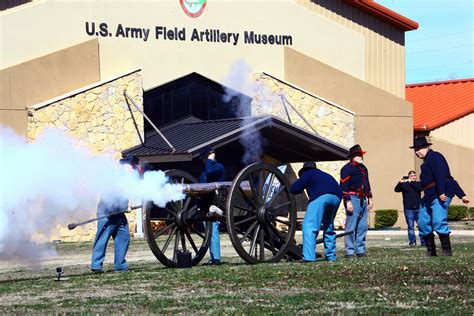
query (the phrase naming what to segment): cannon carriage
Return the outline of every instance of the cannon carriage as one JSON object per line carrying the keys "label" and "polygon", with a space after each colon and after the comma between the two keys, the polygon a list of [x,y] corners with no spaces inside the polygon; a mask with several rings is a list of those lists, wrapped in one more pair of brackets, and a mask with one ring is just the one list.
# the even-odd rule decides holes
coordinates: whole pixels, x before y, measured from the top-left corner
{"label": "cannon carriage", "polygon": [[[192,265],[199,264],[207,251],[210,239],[210,224],[207,214],[211,204],[215,205],[224,210],[224,216],[215,219],[225,224],[231,241],[237,253],[248,263],[273,262],[278,262],[286,255],[290,246],[296,247],[293,242],[297,224],[295,200],[289,191],[289,182],[282,172],[272,164],[256,163],[241,170],[232,182],[224,182],[200,184],[187,172],[180,170],[168,170],[167,174],[172,182],[183,184],[184,191],[187,195],[184,200],[166,204],[164,208],[157,207],[150,202],[145,205],[145,230],[148,243],[151,249],[159,261],[165,265],[171,267],[177,267],[177,254],[179,250],[192,252]],[[297,248],[294,257],[301,257]]]}
{"label": "cannon carriage", "polygon": [[[202,121],[188,118],[162,129],[163,133],[150,134],[144,144],[125,151],[124,155],[132,154],[156,169],[165,170],[171,182],[181,184],[186,195],[184,200],[169,203],[164,207],[158,207],[151,202],[143,203],[143,226],[150,249],[161,263],[169,267],[178,267],[178,253],[184,251],[191,253],[191,265],[197,265],[205,256],[210,243],[211,233],[211,222],[207,215],[210,205],[214,205],[223,210],[223,215],[217,219],[225,226],[233,246],[238,255],[248,263],[277,262],[285,258],[301,259],[301,250],[294,240],[297,224],[297,201],[290,191],[290,183],[286,175],[292,173],[290,163],[312,160],[319,161],[343,160],[348,154],[347,149],[319,136],[272,116],[239,118],[209,121]],[[211,144],[216,151],[218,160],[226,166],[226,181],[213,183],[198,183],[194,175],[198,175],[202,166],[198,156],[200,149]],[[264,161],[242,166],[241,158],[246,150],[240,139],[251,134],[257,134],[263,141]],[[166,150],[168,140],[176,146],[172,151]],[[213,133],[203,132],[213,129]]]}

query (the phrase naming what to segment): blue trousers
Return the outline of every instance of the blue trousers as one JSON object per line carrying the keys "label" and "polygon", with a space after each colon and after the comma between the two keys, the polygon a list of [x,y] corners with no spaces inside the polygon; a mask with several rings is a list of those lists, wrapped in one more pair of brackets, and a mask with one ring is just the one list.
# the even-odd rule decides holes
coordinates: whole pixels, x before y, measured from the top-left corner
{"label": "blue trousers", "polygon": [[129,226],[126,217],[124,216],[114,216],[110,218],[105,218],[98,221],[97,232],[93,247],[91,269],[102,269],[104,258],[105,260],[106,248],[110,237],[112,237],[114,241],[114,271],[123,271],[128,269],[128,265],[126,262],[125,258],[129,245],[130,239]]}
{"label": "blue trousers", "polygon": [[[419,215],[420,209],[404,209],[404,213],[407,225],[408,235],[408,239],[410,243],[415,243],[416,245],[416,238],[414,226],[415,221],[419,227]],[[420,232],[419,231],[420,244],[424,246],[424,240],[422,237]]]}
{"label": "blue trousers", "polygon": [[438,234],[447,235],[451,232],[448,226],[447,220],[448,212],[448,207],[451,201],[451,198],[448,198],[445,202],[441,202],[438,198],[436,198],[427,205],[423,205],[420,211],[418,224],[419,224],[420,235],[423,236],[431,235],[434,231]]}
{"label": "blue trousers", "polygon": [[351,213],[346,211],[346,217],[345,230],[354,232],[353,234],[345,236],[345,254],[348,256],[358,255],[362,255],[366,253],[366,236],[368,229],[368,212],[366,200],[365,198],[361,206],[361,199],[357,196],[351,196],[351,200],[353,207],[353,212]]}
{"label": "blue trousers", "polygon": [[212,261],[219,260],[220,260],[221,256],[220,255],[220,245],[219,226],[220,222],[219,221],[216,221],[212,222],[212,231],[210,243],[210,256]]}
{"label": "blue trousers", "polygon": [[322,222],[323,225],[323,231],[324,247],[326,260],[332,261],[336,260],[336,233],[334,229],[334,218],[340,203],[342,199],[332,194],[324,194],[309,203],[306,212],[302,225],[303,243],[303,259],[306,261],[316,261],[316,241],[320,228]]}

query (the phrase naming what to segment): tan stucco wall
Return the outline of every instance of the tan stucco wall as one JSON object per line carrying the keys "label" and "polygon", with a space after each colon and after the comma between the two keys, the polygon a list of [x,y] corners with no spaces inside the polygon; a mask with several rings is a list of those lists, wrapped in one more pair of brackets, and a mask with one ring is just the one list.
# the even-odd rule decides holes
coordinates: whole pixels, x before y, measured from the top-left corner
{"label": "tan stucco wall", "polygon": [[[129,68],[140,67],[143,71],[145,89],[156,86],[195,71],[219,81],[226,77],[232,64],[243,58],[256,71],[267,71],[279,77],[284,74],[282,46],[243,44],[243,31],[253,31],[259,33],[293,35],[292,47],[347,73],[363,80],[365,76],[365,40],[362,34],[303,7],[292,0],[262,1],[235,1],[229,0],[209,1],[203,14],[197,19],[189,18],[183,11],[178,1],[163,1],[61,1],[42,1],[0,16],[3,27],[2,34],[2,57],[0,64],[1,69],[57,51],[94,38],[86,34],[85,22],[108,23],[110,33],[114,34],[119,23],[126,27],[151,28],[151,36],[146,42],[135,38],[99,37],[101,77],[106,78]],[[240,36],[238,45],[190,41],[192,28],[205,29],[219,29],[225,32],[238,32]],[[187,41],[157,40],[154,35],[155,26],[187,28]]]}
{"label": "tan stucco wall", "polygon": [[322,15],[363,35],[365,39],[365,60],[366,68],[365,81],[375,86],[402,98],[405,97],[405,32],[397,27],[382,20],[349,4],[344,0],[294,0],[299,4],[312,11]]}
{"label": "tan stucco wall", "polygon": [[[443,154],[447,161],[452,175],[458,182],[471,201],[474,199],[474,149],[452,143],[433,137],[428,137],[428,140],[433,144],[432,149]],[[414,156],[417,172],[420,173],[420,167],[423,161]],[[463,203],[456,197],[454,197],[450,205],[462,205]]]}
{"label": "tan stucco wall", "polygon": [[[440,127],[430,131],[429,135],[438,139],[457,145],[474,149],[474,113],[471,113]],[[473,99],[474,101],[474,94]]]}
{"label": "tan stucco wall", "polygon": [[[130,112],[123,94],[124,89],[132,97],[137,105],[143,109],[142,71],[135,71],[109,81],[104,81],[79,91],[48,102],[36,105],[29,110],[30,114],[28,118],[28,140],[33,142],[46,127],[58,128],[65,131],[67,135],[79,141],[80,145],[89,149],[94,153],[111,154],[118,160],[121,156],[121,151],[140,144],[140,140],[133,122]],[[58,235],[51,238],[67,241],[77,241],[90,240],[94,237],[96,226],[91,224],[70,231],[65,227],[58,227]],[[130,104],[141,135],[143,135],[143,116]],[[136,210],[126,216],[130,218],[130,230],[134,233]]]}
{"label": "tan stucco wall", "polygon": [[[285,48],[285,79],[309,91],[334,102],[355,112],[355,143],[359,143],[368,153],[364,158],[369,169],[375,209],[395,208],[399,210],[399,226],[404,224],[402,213],[403,208],[401,197],[393,191],[396,181],[409,170],[414,167],[412,153],[408,148],[411,144],[413,136],[412,121],[412,105],[407,101],[351,76],[289,48]],[[373,212],[369,223],[373,226]]]}
{"label": "tan stucco wall", "polygon": [[94,39],[78,45],[4,69],[0,71],[0,111],[1,117],[0,124],[13,128],[17,133],[25,135],[27,127],[26,114],[26,108],[34,104],[41,102],[91,83],[100,81],[99,64],[98,41]]}
{"label": "tan stucco wall", "polygon": [[[265,73],[257,73],[253,75],[252,93],[252,115],[263,115],[268,114],[276,116],[288,122],[288,118],[280,96],[284,96],[291,105],[287,105],[288,113],[293,124],[310,132],[313,133],[311,127],[321,136],[342,146],[349,147],[354,141],[354,132],[355,122],[354,113],[337,105],[333,104],[299,88]],[[339,171],[346,161],[336,161],[332,162],[318,162],[318,168],[329,173],[337,180],[339,180]],[[302,163],[291,164],[292,171],[286,173],[291,183],[297,179],[294,171],[298,171],[302,167]],[[341,203],[341,206],[336,216],[335,223],[336,226],[344,226],[345,217]],[[306,206],[306,200],[302,200],[297,203],[299,212],[304,211]],[[292,106],[297,110],[312,127],[308,126],[304,121],[291,107]],[[299,213],[299,218],[303,215]]]}

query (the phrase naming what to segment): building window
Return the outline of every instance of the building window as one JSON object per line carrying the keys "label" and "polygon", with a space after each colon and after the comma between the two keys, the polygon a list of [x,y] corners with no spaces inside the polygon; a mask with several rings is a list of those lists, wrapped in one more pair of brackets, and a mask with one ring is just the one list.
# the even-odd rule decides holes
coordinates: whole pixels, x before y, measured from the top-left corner
{"label": "building window", "polygon": [[[189,116],[193,116],[202,120],[210,120],[230,118],[250,115],[250,108],[251,98],[242,94],[235,93],[235,96],[229,101],[225,100],[226,91],[225,87],[207,78],[195,73],[194,73],[160,86],[144,92],[144,108],[145,112],[157,127],[165,125]],[[145,131],[148,132],[152,130],[151,125],[145,121]]]}

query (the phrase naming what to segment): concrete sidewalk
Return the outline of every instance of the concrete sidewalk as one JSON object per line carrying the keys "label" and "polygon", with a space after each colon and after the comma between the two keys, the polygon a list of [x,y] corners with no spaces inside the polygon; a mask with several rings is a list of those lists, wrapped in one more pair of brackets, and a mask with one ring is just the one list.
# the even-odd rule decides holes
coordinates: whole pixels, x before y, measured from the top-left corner
{"label": "concrete sidewalk", "polygon": [[[372,236],[404,236],[408,235],[407,230],[369,230],[367,235]],[[452,230],[451,233],[454,236],[474,236],[474,230]],[[418,234],[418,231],[416,231],[416,234]]]}
{"label": "concrete sidewalk", "polygon": [[[399,230],[369,230],[367,234],[369,236],[407,236],[407,230],[401,229]],[[452,230],[451,232],[452,236],[473,236],[474,238],[474,230]],[[297,231],[295,236],[299,236],[303,233],[301,231]],[[341,230],[336,230],[337,234],[341,233],[345,232]],[[418,235],[418,231],[416,231],[416,235]]]}

